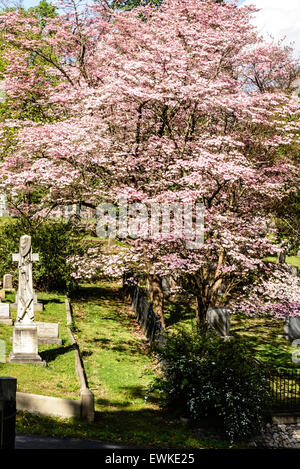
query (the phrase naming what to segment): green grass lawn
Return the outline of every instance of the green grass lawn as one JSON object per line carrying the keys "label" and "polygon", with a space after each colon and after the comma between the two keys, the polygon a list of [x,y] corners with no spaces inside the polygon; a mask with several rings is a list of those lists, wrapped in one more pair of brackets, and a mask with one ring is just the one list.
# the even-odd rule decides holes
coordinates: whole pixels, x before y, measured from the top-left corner
{"label": "green grass lawn", "polygon": [[181,423],[178,415],[167,414],[160,409],[155,398],[145,400],[147,390],[156,372],[156,364],[150,358],[148,343],[138,327],[135,316],[120,294],[120,285],[109,283],[90,286],[85,286],[78,291],[77,298],[72,300],[75,329],[74,333],[82,354],[90,388],[94,394],[95,398],[96,421],[93,426],[86,427],[86,436],[109,441],[148,446],[192,448],[213,447],[228,447],[228,443],[219,441],[211,441],[198,437],[196,430]]}
{"label": "green grass lawn", "polygon": [[[287,256],[286,259],[286,263],[297,267],[300,268],[300,256]],[[274,263],[275,263],[277,258],[273,256],[269,256],[271,257],[267,257],[263,260],[268,261]]]}
{"label": "green grass lawn", "polygon": [[[291,346],[291,342],[282,337],[283,334],[284,320],[263,316],[252,317],[241,314],[232,314],[230,317],[230,335],[241,335],[245,340],[247,345],[253,350],[257,359],[270,365],[287,368],[297,368],[300,367],[292,362],[292,353],[297,349]],[[193,305],[184,305],[169,301],[166,302],[165,313],[166,325],[170,331],[177,328],[190,329],[196,327],[195,311]]]}
{"label": "green grass lawn", "polygon": [[[73,331],[81,350],[90,389],[94,393],[96,415],[94,424],[79,421],[37,416],[26,413],[17,413],[17,431],[22,432],[80,438],[89,438],[118,443],[151,447],[196,448],[226,448],[230,446],[226,441],[214,441],[199,436],[195,426],[182,424],[175,408],[174,414],[167,413],[161,410],[155,397],[145,400],[147,389],[157,371],[156,364],[150,357],[148,344],[140,330],[129,304],[125,302],[120,293],[120,285],[112,283],[101,283],[97,285],[83,285],[72,300],[74,320]],[[79,389],[74,370],[74,358],[73,351],[69,349],[69,341],[65,323],[64,297],[59,295],[40,294],[39,299],[45,303],[45,313],[36,313],[36,320],[46,320],[60,322],[60,335],[64,340],[63,347],[51,346],[40,348],[43,358],[51,357],[46,368],[30,365],[2,364],[2,375],[18,376],[18,390],[63,397],[78,398]],[[281,366],[294,367],[291,358],[292,349],[289,342],[278,336],[282,333],[283,321],[264,318],[254,318],[231,315],[231,333],[243,335],[255,352],[258,359]],[[193,308],[182,304],[167,302],[166,307],[166,321],[169,328],[181,326],[190,328],[196,322]],[[8,339],[12,334],[12,328],[0,325],[0,334]],[[12,345],[8,343],[8,352]]]}
{"label": "green grass lawn", "polygon": [[19,432],[62,436],[65,437],[88,438],[118,443],[151,447],[202,448],[227,448],[230,444],[223,440],[214,441],[199,436],[195,427],[181,423],[178,415],[164,412],[158,407],[155,397],[145,401],[146,391],[156,372],[156,365],[150,358],[148,344],[141,332],[129,305],[125,304],[119,290],[120,285],[109,283],[105,284],[83,286],[72,301],[74,319],[73,332],[80,347],[90,388],[94,394],[96,415],[94,423],[37,416],[26,413],[17,413],[17,428]]}
{"label": "green grass lawn", "polygon": [[[44,303],[44,311],[40,312],[35,312],[35,321],[54,322],[59,323],[59,336],[63,341],[62,345],[39,345],[39,352],[43,360],[47,362],[47,366],[26,365],[11,363],[0,363],[0,372],[2,376],[11,376],[17,378],[17,391],[75,399],[79,398],[80,389],[76,375],[74,351],[72,347],[66,326],[65,298],[64,295],[40,293],[38,296],[39,301]],[[0,339],[5,340],[6,348],[6,357],[7,359],[12,349],[12,345],[11,338],[13,334],[13,326],[9,326],[0,324]],[[14,294],[8,293],[5,301],[12,303],[14,300]],[[16,316],[16,310],[11,309],[11,315],[14,320]]]}

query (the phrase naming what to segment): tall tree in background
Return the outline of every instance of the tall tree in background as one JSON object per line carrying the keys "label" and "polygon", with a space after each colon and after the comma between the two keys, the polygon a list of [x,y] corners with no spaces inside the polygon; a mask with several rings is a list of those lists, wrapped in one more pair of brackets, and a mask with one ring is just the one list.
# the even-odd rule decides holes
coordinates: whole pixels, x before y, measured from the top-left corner
{"label": "tall tree in background", "polygon": [[[297,190],[298,169],[289,150],[299,142],[298,97],[292,95],[291,77],[296,75],[297,66],[288,47],[284,48],[277,44],[264,44],[251,24],[252,8],[236,8],[236,3],[194,0],[165,0],[159,7],[137,6],[134,10],[124,11],[109,8],[106,2],[99,2],[91,8],[79,8],[72,1],[64,4],[64,13],[48,20],[41,35],[40,20],[34,13],[25,19],[20,12],[9,12],[0,18],[1,33],[5,37],[8,63],[5,82],[8,98],[15,115],[13,121],[7,120],[2,127],[4,137],[7,128],[17,127],[17,146],[5,153],[5,160],[1,167],[2,185],[16,210],[33,217],[44,216],[67,200],[94,206],[103,201],[116,202],[125,197],[130,203],[141,202],[148,207],[161,203],[203,203],[205,208],[205,242],[201,249],[191,250],[186,247],[186,239],[173,237],[154,239],[149,232],[135,240],[129,260],[153,280],[152,293],[158,292],[155,310],[163,315],[159,284],[161,277],[170,273],[177,276],[184,288],[197,298],[197,323],[204,322],[208,306],[229,305],[232,309],[256,314],[266,312],[281,316],[300,313],[300,299],[296,281],[281,266],[269,266],[261,260],[277,249],[270,237],[269,220],[276,215],[283,199]],[[23,106],[29,99],[40,117],[24,119]],[[82,265],[88,272],[91,266],[85,261]],[[285,154],[278,151],[279,146],[286,149]]]}

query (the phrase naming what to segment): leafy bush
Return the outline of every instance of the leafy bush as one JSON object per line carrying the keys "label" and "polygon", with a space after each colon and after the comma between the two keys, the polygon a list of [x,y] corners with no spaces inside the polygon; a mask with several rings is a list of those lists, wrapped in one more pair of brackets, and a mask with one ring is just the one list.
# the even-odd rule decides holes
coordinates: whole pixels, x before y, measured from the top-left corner
{"label": "leafy bush", "polygon": [[68,257],[81,251],[78,235],[72,223],[60,220],[55,220],[45,221],[41,224],[37,226],[24,226],[22,219],[14,219],[10,218],[3,222],[0,228],[0,276],[12,272],[16,281],[18,278],[17,263],[12,262],[12,253],[18,252],[20,236],[26,234],[32,236],[32,241],[33,251],[39,253],[39,261],[34,263],[33,274],[33,280],[35,288],[48,291],[64,291],[69,290],[75,287],[75,282],[71,275],[72,269],[72,265],[67,262]]}
{"label": "leafy bush", "polygon": [[267,418],[267,411],[270,401],[270,388],[265,374],[242,339],[235,337],[225,340],[213,333],[204,331],[177,331],[165,337],[164,346],[155,346],[155,353],[161,364],[161,375],[156,379],[151,387],[150,392],[158,389],[161,406],[175,409],[196,421],[204,417],[216,417],[220,418],[226,434],[231,441],[246,438],[256,433],[263,425]]}

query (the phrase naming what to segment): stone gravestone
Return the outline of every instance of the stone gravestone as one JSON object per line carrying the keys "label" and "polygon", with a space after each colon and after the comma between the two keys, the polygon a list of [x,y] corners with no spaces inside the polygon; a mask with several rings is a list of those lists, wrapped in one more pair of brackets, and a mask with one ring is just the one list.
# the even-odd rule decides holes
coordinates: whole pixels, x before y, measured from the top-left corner
{"label": "stone gravestone", "polygon": [[13,290],[13,276],[10,274],[5,274],[3,277],[3,289],[9,291]]}
{"label": "stone gravestone", "polygon": [[295,317],[289,316],[285,319],[284,330],[284,338],[291,341],[292,342],[293,340],[300,339],[300,317]]}
{"label": "stone gravestone", "polygon": [[34,322],[34,312],[33,303],[34,297],[32,281],[32,265],[33,261],[37,261],[39,258],[38,254],[32,254],[31,236],[25,235],[20,238],[20,246],[18,254],[13,254],[13,261],[18,261],[19,278],[17,312],[17,317],[13,332],[13,349],[9,361],[15,363],[20,363],[45,364],[42,360],[38,353],[38,337],[37,326]]}
{"label": "stone gravestone", "polygon": [[5,194],[1,193],[0,194],[0,217],[3,217],[5,215],[6,211],[6,198]]}
{"label": "stone gravestone", "polygon": [[286,266],[289,273],[294,277],[298,277],[298,269],[297,267],[293,265],[287,264],[287,266]]}
{"label": "stone gravestone", "polygon": [[229,315],[229,310],[225,308],[217,307],[210,307],[207,312],[206,318],[208,326],[208,328],[213,329],[222,337],[229,337],[230,322]]}
{"label": "stone gravestone", "polygon": [[171,287],[170,282],[170,278],[168,276],[164,276],[161,281],[163,292],[163,293],[167,295],[170,294]]}
{"label": "stone gravestone", "polygon": [[54,344],[61,345],[63,340],[59,338],[59,332],[58,325],[57,323],[35,322],[37,326],[38,332],[38,344]]}
{"label": "stone gravestone", "polygon": [[0,303],[0,323],[3,324],[12,325],[13,323],[12,319],[10,317],[10,304],[6,303]]}

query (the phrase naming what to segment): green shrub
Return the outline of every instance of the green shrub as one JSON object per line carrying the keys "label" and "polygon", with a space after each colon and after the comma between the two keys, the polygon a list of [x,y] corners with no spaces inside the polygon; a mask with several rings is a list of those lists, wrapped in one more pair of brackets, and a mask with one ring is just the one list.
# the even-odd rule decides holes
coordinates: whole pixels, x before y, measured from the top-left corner
{"label": "green shrub", "polygon": [[34,263],[33,272],[33,280],[35,288],[46,291],[63,291],[70,290],[75,287],[75,282],[71,275],[72,269],[72,265],[67,262],[68,257],[72,256],[74,253],[78,254],[82,248],[79,242],[78,234],[71,223],[63,220],[55,220],[45,221],[41,224],[37,226],[24,226],[23,220],[10,218],[0,226],[0,275],[2,276],[6,273],[13,272],[16,282],[18,278],[17,263],[12,261],[12,253],[17,253],[19,250],[19,237],[25,234],[32,236],[32,240],[33,252],[39,253],[39,261]]}
{"label": "green shrub", "polygon": [[149,391],[158,390],[161,407],[174,408],[182,414],[196,421],[204,417],[219,418],[227,437],[232,441],[245,439],[256,433],[266,421],[268,415],[267,411],[270,401],[270,386],[263,370],[258,364],[242,339],[235,337],[225,340],[213,333],[204,331],[178,331],[167,335],[163,347],[155,347],[155,353],[161,364],[161,374],[154,382]]}

